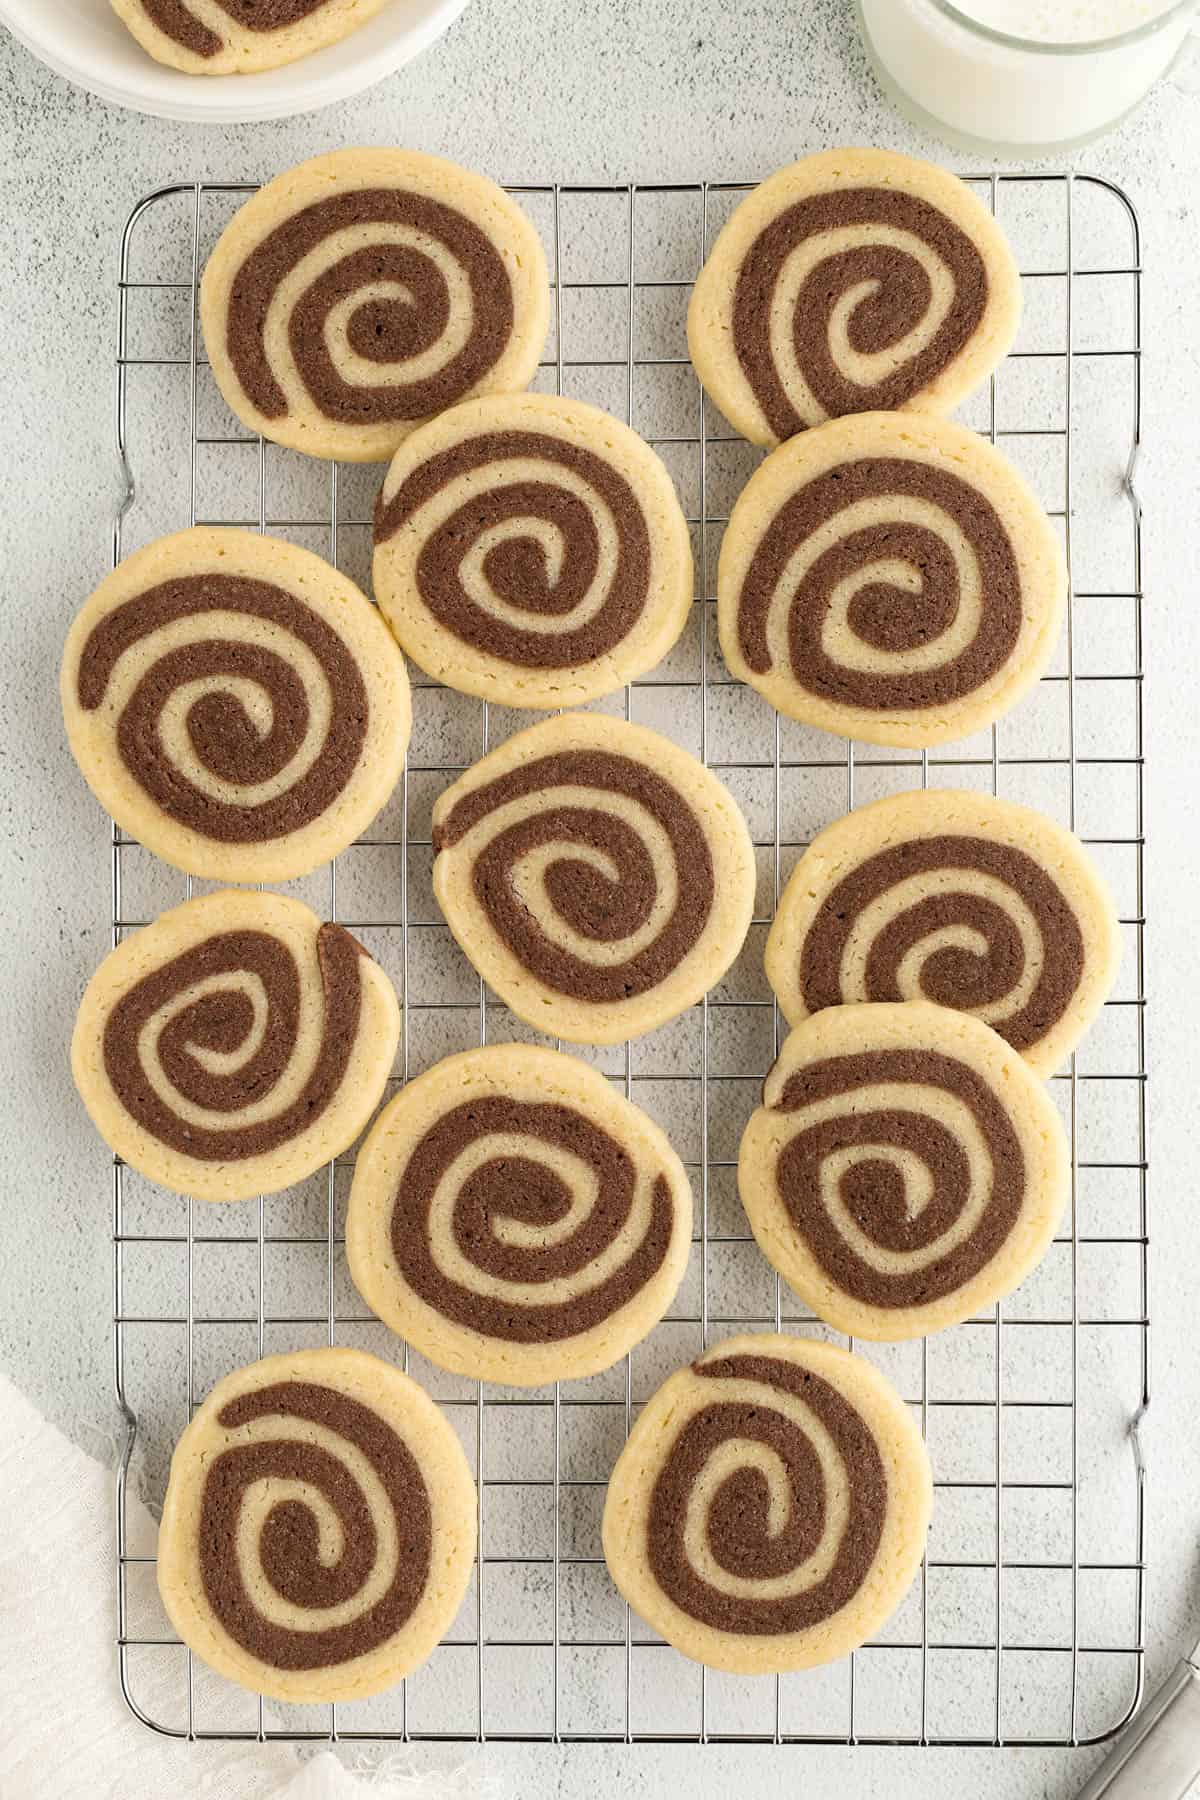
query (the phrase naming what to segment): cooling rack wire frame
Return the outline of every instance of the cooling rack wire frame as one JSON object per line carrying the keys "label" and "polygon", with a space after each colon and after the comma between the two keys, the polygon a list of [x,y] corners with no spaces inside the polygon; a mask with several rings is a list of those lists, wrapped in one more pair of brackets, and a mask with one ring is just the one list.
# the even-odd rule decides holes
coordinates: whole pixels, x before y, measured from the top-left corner
{"label": "cooling rack wire frame", "polygon": [[[614,709],[668,731],[717,770],[746,808],[760,861],[760,893],[747,953],[713,993],[674,1026],[595,1060],[671,1131],[697,1186],[697,1244],[676,1308],[641,1349],[608,1375],[530,1393],[463,1382],[410,1359],[461,1434],[479,1478],[479,1557],[461,1618],[426,1668],[380,1699],[335,1707],[269,1708],[209,1673],[173,1636],[154,1591],[153,1541],[134,1487],[160,1499],[171,1443],[215,1378],[260,1353],[318,1343],[356,1343],[410,1366],[409,1352],[367,1314],[345,1275],[342,1222],[350,1156],[292,1194],[229,1208],[204,1207],[156,1191],[118,1163],[113,1170],[115,1380],[129,1432],[117,1480],[119,1666],[131,1711],[160,1734],[198,1739],[1069,1744],[1097,1741],[1123,1725],[1141,1699],[1144,1645],[1144,1469],[1137,1427],[1148,1398],[1140,506],[1133,483],[1140,431],[1140,242],[1135,208],[1117,187],[1091,176],[1001,174],[972,182],[1013,238],[1023,270],[1026,317],[1015,351],[964,417],[1022,464],[1060,525],[1074,586],[1060,658],[1032,696],[992,730],[935,754],[860,749],[779,719],[719,664],[713,602],[719,537],[733,499],[758,459],[705,402],[687,359],[683,322],[691,279],[745,184],[512,188],[543,229],[555,282],[552,333],[537,385],[595,400],[631,421],[672,466],[694,534],[698,597],[692,629],[655,676],[626,688]],[[915,1346],[865,1346],[914,1406],[932,1451],[938,1496],[927,1558],[907,1603],[878,1641],[827,1670],[749,1681],[704,1671],[658,1641],[618,1599],[603,1568],[598,1527],[606,1475],[640,1401],[709,1338],[751,1327],[824,1331],[779,1284],[752,1244],[733,1184],[738,1135],[781,1038],[780,1018],[760,970],[763,938],[791,864],[813,832],[858,802],[930,780],[1024,798],[1080,830],[1116,889],[1127,955],[1121,983],[1101,1022],[1052,1084],[1072,1139],[1072,1208],[1045,1265],[1002,1307]],[[113,556],[188,522],[240,524],[307,542],[368,585],[371,502],[381,471],[312,463],[245,435],[216,395],[197,329],[197,284],[208,247],[252,183],[181,184],[147,195],[127,220],[120,255],[117,436],[127,489],[113,532]],[[354,929],[394,975],[405,1006],[397,1084],[451,1049],[527,1033],[488,994],[451,942],[429,891],[429,803],[464,767],[527,718],[425,684],[398,799],[363,841],[292,892]],[[200,888],[113,832],[112,940]]]}

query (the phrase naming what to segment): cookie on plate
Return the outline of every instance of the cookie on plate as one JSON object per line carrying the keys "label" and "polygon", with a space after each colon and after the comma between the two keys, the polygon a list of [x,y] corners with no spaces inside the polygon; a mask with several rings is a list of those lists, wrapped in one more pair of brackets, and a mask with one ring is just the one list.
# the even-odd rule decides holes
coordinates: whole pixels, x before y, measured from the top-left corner
{"label": "cookie on plate", "polygon": [[979,1019],[922,1001],[835,1007],[815,1015],[791,1032],[764,1086],[763,1100],[746,1127],[739,1152],[738,1189],[759,1247],[793,1290],[826,1322],[851,1336],[890,1341],[919,1337],[970,1317],[1010,1293],[1043,1257],[1060,1223],[1071,1186],[1067,1136],[1045,1086],[1011,1047]]}
{"label": "cookie on plate", "polygon": [[390,1327],[441,1368],[476,1378],[529,1386],[596,1373],[618,1361],[660,1321],[682,1281],[691,1245],[692,1193],[686,1171],[663,1132],[599,1072],[574,1057],[528,1045],[506,1043],[451,1056],[408,1084],[381,1113],[357,1158],[345,1231],[349,1270],[363,1298]]}
{"label": "cookie on plate", "polygon": [[485,981],[516,1015],[546,1034],[597,1046],[650,1031],[698,1001],[729,967],[742,946],[753,912],[756,863],[747,827],[733,799],[703,764],[654,731],[595,713],[557,715],[514,736],[473,766],[438,799],[433,812],[434,890],[453,934]]}
{"label": "cookie on plate", "polygon": [[666,468],[648,444],[609,414],[575,400],[528,394],[470,401],[423,427],[400,448],[388,473],[375,515],[374,592],[402,647],[425,671],[463,692],[511,706],[553,709],[605,696],[655,666],[679,638],[692,608],[693,568],[688,527]]}
{"label": "cookie on plate", "polygon": [[894,413],[865,413],[829,423],[779,448],[756,471],[736,503],[723,541],[718,574],[718,620],[722,649],[731,673],[758,689],[782,714],[840,735],[880,744],[922,748],[961,738],[995,721],[1044,673],[1059,637],[1068,590],[1065,560],[1050,521],[1021,476],[995,448],[976,434],[948,421]]}
{"label": "cookie on plate", "polygon": [[354,584],[316,555],[288,543],[237,529],[196,528],[159,540],[127,558],[87,601],[69,632],[61,673],[61,695],[69,743],[91,790],[124,831],[175,867],[211,880],[251,883],[292,879],[331,859],[370,826],[400,778],[411,725],[410,690],[402,656],[376,610]]}
{"label": "cookie on plate", "polygon": [[285,1189],[344,1151],[364,1129],[384,1092],[399,1040],[399,1006],[386,974],[342,926],[323,922],[298,900],[232,888],[183,903],[123,940],[105,959],[85,990],[72,1041],[72,1072],[93,1122],[113,1151],[140,1172],[181,1194],[229,1202]]}
{"label": "cookie on plate", "polygon": [[245,203],[222,234],[204,271],[200,318],[215,379],[233,412],[256,433],[314,456],[366,462],[387,460],[416,426],[471,396],[524,389],[541,357],[549,320],[548,274],[539,236],[521,209],[495,183],[441,159],[404,149],[349,149],[317,157],[279,176]]}
{"label": "cookie on plate", "polygon": [[924,999],[971,1014],[993,1027],[1039,1074],[1050,1075],[1071,1052],[1101,1007],[1115,979],[1121,952],[1120,929],[1110,896],[1078,838],[1040,813],[991,796],[962,790],[919,790],[887,797],[857,810],[820,833],[800,860],[783,894],[766,946],[766,972],[790,1024],[840,1004]]}
{"label": "cookie on plate", "polygon": [[696,371],[715,404],[741,434],[756,444],[775,445],[810,427],[850,413],[892,409],[946,414],[987,378],[1011,348],[1021,316],[1020,279],[1010,248],[991,213],[961,180],[930,164],[878,149],[841,149],[816,154],[774,174],[741,203],[720,234],[695,286],[688,317],[689,348]]}
{"label": "cookie on plate", "polygon": [[184,1643],[221,1675],[253,1691],[287,1703],[354,1701],[388,1688],[423,1662],[452,1624],[466,1591],[476,1546],[477,1491],[453,1428],[418,1384],[378,1358],[356,1350],[323,1348],[273,1355],[219,1381],[187,1427],[175,1448],[159,1534],[157,1568],[163,1605]]}
{"label": "cookie on plate", "polygon": [[146,51],[159,62],[186,73],[214,75],[251,74],[289,64],[346,37],[382,10],[389,0],[268,0],[265,6],[261,0],[109,0],[115,12]]}
{"label": "cookie on plate", "polygon": [[815,1339],[753,1333],[720,1343],[664,1383],[641,1412],[611,1477],[603,1518],[603,1548],[613,1580],[634,1611],[679,1651],[715,1668],[739,1674],[761,1674],[806,1668],[836,1660],[876,1635],[902,1600],[921,1563],[932,1502],[932,1476],[925,1446],[903,1400],[867,1359]]}

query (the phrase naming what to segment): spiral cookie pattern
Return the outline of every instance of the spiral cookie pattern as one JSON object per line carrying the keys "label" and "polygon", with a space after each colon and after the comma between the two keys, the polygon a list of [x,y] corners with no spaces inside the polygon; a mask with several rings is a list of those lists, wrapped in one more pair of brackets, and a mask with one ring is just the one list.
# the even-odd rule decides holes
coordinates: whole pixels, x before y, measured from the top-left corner
{"label": "spiral cookie pattern", "polygon": [[1011,252],[992,215],[961,181],[931,165],[885,151],[847,150],[817,154],[777,173],[752,193],[728,220],[696,284],[688,319],[689,346],[699,377],[722,412],[750,441],[773,446],[812,426],[851,413],[902,409],[946,414],[989,375],[1010,348],[1020,319],[1020,281]]}
{"label": "spiral cookie pattern", "polygon": [[354,585],[315,555],[279,541],[236,530],[195,529],[158,541],[127,559],[87,602],[69,633],[60,682],[71,749],[96,796],[127,833],[176,866],[209,879],[245,882],[285,880],[308,872],[346,847],[373,821],[400,777],[411,721],[409,684],[401,655],[382,620]]}
{"label": "spiral cookie pattern", "polygon": [[617,1042],[664,1022],[701,998],[737,956],[752,916],[755,876],[753,849],[741,814],[718,781],[696,760],[655,732],[597,715],[568,713],[523,731],[478,763],[440,798],[433,812],[434,890],[457,941],[495,992],[517,1015],[547,1034],[593,1045]]}
{"label": "spiral cookie pattern", "polygon": [[1066,565],[1049,521],[1019,475],[991,445],[957,425],[878,412],[836,421],[784,445],[759,468],[737,502],[723,543],[718,577],[718,620],[723,652],[732,672],[761,691],[780,712],[814,726],[871,742],[920,747],[963,737],[998,718],[1042,674],[1057,641],[1066,599]]}
{"label": "spiral cookie pattern", "polygon": [[899,794],[861,809],[821,832],[801,859],[785,891],[767,943],[766,970],[790,1024],[842,1003],[924,999],[971,1014],[989,1024],[1040,1073],[1049,1075],[1072,1050],[1113,986],[1120,953],[1120,932],[1112,903],[1084,848],[1073,835],[1030,809],[958,789]]}
{"label": "spiral cookie pattern", "polygon": [[687,525],[663,463],[637,435],[597,408],[542,395],[492,397],[454,409],[409,438],[394,459],[376,509],[375,593],[403,648],[428,672],[462,691],[510,705],[558,708],[611,692],[661,661],[685,626],[692,598],[692,558]]}
{"label": "spiral cookie pattern", "polygon": [[325,1348],[270,1357],[223,1379],[200,1408],[175,1450],[159,1536],[158,1580],[165,1607],[181,1638],[216,1671],[258,1693],[296,1702],[360,1699],[391,1685],[425,1659],[452,1622],[466,1588],[475,1547],[475,1489],[462,1451],[452,1430],[420,1387],[389,1365],[361,1352]]}
{"label": "spiral cookie pattern", "polygon": [[424,1356],[456,1373],[525,1386],[591,1374],[615,1363],[660,1320],[682,1280],[691,1242],[692,1196],[686,1172],[663,1133],[590,1066],[552,1050],[501,1044],[449,1058],[409,1084],[381,1114],[358,1157],[347,1222],[347,1255],[353,1279],[369,1305]]}
{"label": "spiral cookie pattern", "polygon": [[214,375],[231,409],[255,432],[309,454],[352,461],[384,461],[420,423],[477,394],[514,392],[528,384],[541,354],[550,313],[546,263],[537,234],[520,209],[495,184],[439,159],[400,150],[348,150],[316,158],[275,179],[243,206],[222,235],[205,270],[200,296],[204,336]]}
{"label": "spiral cookie pattern", "polygon": [[347,36],[379,12],[388,0],[110,0],[114,10],[146,51],[160,62],[188,73],[218,75],[256,72],[290,63]]}
{"label": "spiral cookie pattern", "polygon": [[115,1152],[144,1174],[181,1193],[212,1200],[235,1200],[286,1188],[346,1149],[367,1123],[383,1092],[399,1039],[399,1006],[388,978],[343,927],[322,922],[301,903],[274,895],[228,890],[178,906],[120,944],[105,960],[85,991],[71,1048],[74,1076],[95,1125]]}
{"label": "spiral cookie pattern", "polygon": [[1069,1192],[1070,1157],[1063,1127],[1042,1083],[997,1034],[974,1018],[924,1002],[834,1007],[808,1020],[789,1035],[742,1140],[738,1173],[740,1194],[759,1246],[797,1294],[824,1320],[850,1335],[889,1340],[917,1337],[968,1317],[1010,1292],[1042,1256],[1054,1235]]}
{"label": "spiral cookie pattern", "polygon": [[897,1606],[920,1564],[933,1489],[927,1455],[902,1400],[868,1362],[822,1342],[775,1335],[749,1335],[716,1346],[665,1382],[640,1415],[611,1479],[603,1523],[604,1551],[615,1583],[638,1614],[679,1650],[711,1666],[741,1674],[780,1672],[832,1661],[874,1636]]}

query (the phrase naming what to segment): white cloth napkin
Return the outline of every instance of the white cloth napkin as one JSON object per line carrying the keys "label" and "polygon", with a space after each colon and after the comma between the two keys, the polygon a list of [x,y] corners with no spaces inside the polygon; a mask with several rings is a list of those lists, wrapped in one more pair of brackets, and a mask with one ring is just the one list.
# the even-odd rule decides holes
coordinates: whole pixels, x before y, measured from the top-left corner
{"label": "white cloth napkin", "polygon": [[[418,1750],[349,1772],[331,1752],[304,1761],[292,1745],[185,1743],[157,1736],[132,1718],[120,1693],[116,1664],[115,1525],[112,1471],[73,1444],[45,1419],[7,1378],[0,1379],[0,1800],[187,1800],[391,1800],[484,1800],[500,1790],[473,1765],[450,1773],[421,1770]],[[154,1544],[156,1524],[140,1501],[129,1499],[129,1531],[138,1547]],[[154,1675],[139,1671],[139,1697],[153,1710],[156,1697]]]}

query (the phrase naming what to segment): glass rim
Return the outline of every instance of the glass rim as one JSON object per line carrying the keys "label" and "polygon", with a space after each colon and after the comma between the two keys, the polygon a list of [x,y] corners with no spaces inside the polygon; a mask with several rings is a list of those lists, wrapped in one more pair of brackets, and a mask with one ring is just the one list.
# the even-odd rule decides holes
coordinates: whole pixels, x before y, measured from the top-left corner
{"label": "glass rim", "polygon": [[1141,24],[1107,37],[1063,42],[1023,37],[994,28],[964,12],[953,0],[931,0],[932,6],[946,18],[991,43],[1036,54],[1058,57],[1094,53],[1133,44],[1148,38],[1196,8],[1197,0],[1177,0],[1163,12]]}

